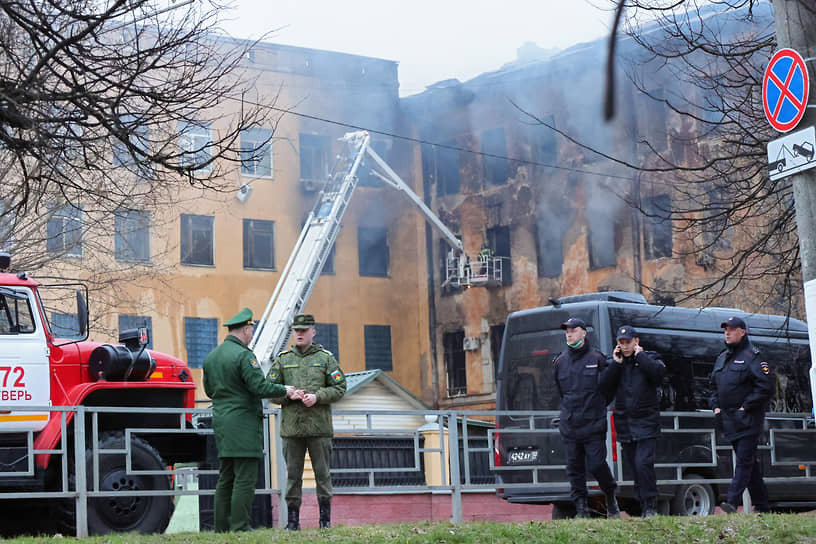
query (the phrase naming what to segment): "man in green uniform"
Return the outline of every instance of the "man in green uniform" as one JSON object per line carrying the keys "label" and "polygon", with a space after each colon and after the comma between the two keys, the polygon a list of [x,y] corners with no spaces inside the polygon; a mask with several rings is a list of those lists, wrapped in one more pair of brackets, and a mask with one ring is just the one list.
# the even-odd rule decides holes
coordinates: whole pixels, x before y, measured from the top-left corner
{"label": "man in green uniform", "polygon": [[213,426],[220,467],[214,502],[215,530],[219,532],[234,531],[250,530],[251,510],[258,473],[259,460],[263,455],[263,412],[261,397],[297,397],[299,393],[294,387],[277,384],[264,377],[263,372],[253,353],[247,346],[253,335],[252,310],[245,308],[224,324],[228,329],[228,334],[224,342],[207,355],[203,363],[203,383],[205,391],[212,401],[213,415]]}
{"label": "man in green uniform", "polygon": [[268,377],[273,382],[293,386],[298,390],[300,398],[282,398],[274,401],[280,403],[282,408],[281,434],[284,456],[287,468],[287,482],[285,498],[288,510],[287,530],[299,530],[299,512],[302,495],[302,480],[305,452],[308,450],[315,476],[319,513],[319,524],[321,528],[329,528],[332,491],[330,470],[333,430],[330,404],[342,398],[346,390],[346,379],[333,354],[313,342],[315,335],[314,316],[306,314],[298,314],[292,324],[294,345],[292,349],[281,352],[272,363]]}

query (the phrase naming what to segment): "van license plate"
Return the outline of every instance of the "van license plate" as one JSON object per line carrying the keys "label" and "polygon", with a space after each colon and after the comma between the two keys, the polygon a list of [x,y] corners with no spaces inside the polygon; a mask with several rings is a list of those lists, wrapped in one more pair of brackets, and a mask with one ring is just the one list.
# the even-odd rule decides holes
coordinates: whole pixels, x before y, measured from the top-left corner
{"label": "van license plate", "polygon": [[539,450],[523,450],[521,451],[513,451],[509,452],[507,460],[509,464],[528,464],[537,463],[539,456]]}

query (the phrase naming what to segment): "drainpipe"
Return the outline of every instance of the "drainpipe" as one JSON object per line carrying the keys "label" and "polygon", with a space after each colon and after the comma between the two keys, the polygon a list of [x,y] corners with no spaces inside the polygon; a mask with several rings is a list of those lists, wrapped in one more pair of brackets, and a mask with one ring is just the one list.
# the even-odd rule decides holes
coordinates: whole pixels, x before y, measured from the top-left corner
{"label": "drainpipe", "polygon": [[632,192],[631,196],[632,202],[632,238],[633,260],[633,274],[636,292],[642,295],[642,276],[641,245],[642,234],[641,225],[641,213],[640,209],[641,205],[640,191],[641,183],[640,177],[641,173],[639,171],[632,182]]}
{"label": "drainpipe", "polygon": [[[429,334],[430,360],[432,391],[432,406],[434,410],[439,410],[438,369],[436,339],[436,331],[437,325],[436,316],[435,291],[436,287],[434,259],[434,244],[433,233],[427,221],[423,221],[425,231],[428,289]],[[423,174],[423,199],[426,205],[431,210],[431,189],[429,180]],[[438,179],[436,170],[437,166],[435,152],[433,157],[434,179]]]}

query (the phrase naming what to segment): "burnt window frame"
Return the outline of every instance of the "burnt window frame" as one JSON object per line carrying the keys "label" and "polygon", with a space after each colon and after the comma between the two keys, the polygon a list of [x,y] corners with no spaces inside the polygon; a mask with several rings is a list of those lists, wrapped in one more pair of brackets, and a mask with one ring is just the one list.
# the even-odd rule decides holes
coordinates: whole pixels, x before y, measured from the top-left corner
{"label": "burnt window frame", "polygon": [[502,185],[507,183],[510,175],[510,165],[507,157],[507,141],[504,127],[496,127],[482,132],[480,137],[481,145],[483,178],[491,185]]}
{"label": "burnt window frame", "polygon": [[329,136],[301,132],[299,135],[299,157],[300,181],[324,182],[327,178],[329,173],[329,158],[331,154],[331,140]]}
{"label": "burnt window frame", "polygon": [[671,196],[667,193],[660,193],[644,198],[642,206],[643,212],[643,233],[644,259],[649,260],[656,260],[662,258],[671,258],[673,254],[673,226],[669,214],[671,207]]}
{"label": "burnt window frame", "polygon": [[[384,227],[369,227],[359,226],[358,231],[358,265],[359,275],[363,277],[388,277],[390,265],[390,251],[388,243],[388,229]],[[381,257],[376,263],[372,259],[364,258],[364,256],[368,256],[371,251],[376,251]]]}
{"label": "burnt window frame", "polygon": [[445,367],[446,383],[446,394],[448,398],[463,396],[467,395],[467,371],[466,354],[464,347],[465,331],[461,329],[454,331],[444,332],[442,337],[443,353],[443,359]]}

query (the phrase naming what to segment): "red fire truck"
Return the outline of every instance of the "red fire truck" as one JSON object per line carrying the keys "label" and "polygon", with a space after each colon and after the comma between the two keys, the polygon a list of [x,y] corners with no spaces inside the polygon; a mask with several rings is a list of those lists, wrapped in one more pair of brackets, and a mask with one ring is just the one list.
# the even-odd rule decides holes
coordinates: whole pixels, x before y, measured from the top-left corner
{"label": "red fire truck", "polygon": [[[81,284],[44,285],[28,277],[27,273],[1,273],[10,269],[10,255],[0,253],[0,492],[10,497],[0,501],[0,526],[17,526],[27,533],[51,530],[34,511],[47,512],[55,530],[74,535],[76,524],[76,500],[71,496],[54,499],[41,494],[45,491],[68,493],[75,489],[75,411],[57,411],[55,407],[87,407],[89,412],[83,420],[85,444],[80,454],[86,457],[87,490],[105,491],[171,490],[172,480],[166,468],[177,463],[201,461],[205,450],[203,437],[192,430],[190,412],[163,412],[157,409],[191,409],[194,405],[195,386],[185,361],[147,349],[147,329],[122,331],[119,346],[88,341],[87,288]],[[88,533],[99,534],[123,531],[162,532],[169,522],[174,506],[172,495],[138,495],[131,493],[120,496],[94,497],[87,502]],[[63,330],[54,320],[66,316],[73,318],[76,326],[71,339],[60,338]],[[100,407],[132,408],[125,410],[92,413]],[[124,432],[130,428],[140,428],[138,435]],[[121,453],[98,454],[100,450],[117,450]],[[98,465],[92,460],[96,448]],[[53,292],[71,295],[53,297]]]}

